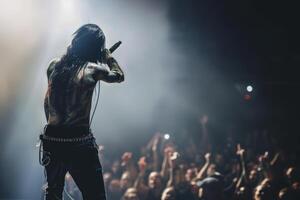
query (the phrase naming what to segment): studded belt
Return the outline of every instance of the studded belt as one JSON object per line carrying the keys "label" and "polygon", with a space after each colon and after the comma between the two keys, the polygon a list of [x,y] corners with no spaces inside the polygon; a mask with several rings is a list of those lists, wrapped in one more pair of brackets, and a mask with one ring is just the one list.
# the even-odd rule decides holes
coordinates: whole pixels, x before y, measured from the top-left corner
{"label": "studded belt", "polygon": [[92,134],[89,134],[83,137],[69,138],[63,138],[53,137],[43,134],[41,134],[40,137],[41,140],[43,141],[60,142],[81,142],[94,138]]}

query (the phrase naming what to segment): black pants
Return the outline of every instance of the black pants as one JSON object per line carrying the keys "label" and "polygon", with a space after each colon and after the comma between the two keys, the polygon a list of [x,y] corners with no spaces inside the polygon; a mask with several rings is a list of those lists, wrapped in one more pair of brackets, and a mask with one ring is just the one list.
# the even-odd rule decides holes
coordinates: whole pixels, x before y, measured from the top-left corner
{"label": "black pants", "polygon": [[[84,200],[106,200],[105,191],[102,173],[102,168],[99,160],[98,153],[94,138],[79,142],[54,142],[45,140],[43,143],[44,156],[49,156],[50,160],[45,167],[47,178],[46,200],[51,200],[62,199],[62,195],[63,191],[66,173],[69,172],[82,193]],[[47,127],[44,135],[55,136],[58,134],[62,135],[60,132],[68,133],[64,135],[66,136],[73,133],[82,133],[82,130],[78,132],[78,130],[54,129]]]}

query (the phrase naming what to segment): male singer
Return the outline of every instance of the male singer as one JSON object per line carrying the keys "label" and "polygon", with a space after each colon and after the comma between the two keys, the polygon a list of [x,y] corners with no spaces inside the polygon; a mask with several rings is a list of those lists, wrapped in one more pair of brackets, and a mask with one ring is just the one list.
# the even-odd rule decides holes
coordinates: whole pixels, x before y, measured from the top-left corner
{"label": "male singer", "polygon": [[[111,83],[120,82],[124,81],[124,74],[117,62],[111,55],[111,52],[105,48],[105,37],[103,32],[96,24],[86,24],[81,27],[75,32],[71,43],[67,49],[66,53],[59,59],[53,60],[50,64],[47,71],[48,83],[48,87],[44,102],[44,106],[47,122],[44,133],[40,137],[42,142],[43,152],[42,164],[45,166],[47,178],[46,200],[51,200],[62,199],[65,174],[69,172],[79,188],[85,200],[106,200],[101,165],[98,156],[97,146],[94,138],[90,130],[90,114],[93,91],[97,82],[100,80]],[[107,63],[109,70],[102,65]]]}

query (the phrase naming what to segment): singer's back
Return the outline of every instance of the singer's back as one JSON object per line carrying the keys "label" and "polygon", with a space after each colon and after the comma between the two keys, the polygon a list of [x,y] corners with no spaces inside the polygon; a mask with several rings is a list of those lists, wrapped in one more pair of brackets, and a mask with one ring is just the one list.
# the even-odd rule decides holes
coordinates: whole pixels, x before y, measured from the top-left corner
{"label": "singer's back", "polygon": [[76,126],[89,126],[89,120],[92,101],[93,91],[95,86],[97,82],[92,76],[92,68],[90,63],[86,63],[81,66],[68,66],[63,69],[60,65],[60,60],[56,59],[50,63],[47,73],[48,77],[48,87],[45,100],[45,106],[48,110],[48,124],[51,125]]}
{"label": "singer's back", "polygon": [[[111,52],[105,48],[105,37],[103,31],[96,24],[86,24],[81,27],[73,34],[74,36],[64,55],[60,59],[56,59],[50,62],[47,72],[48,82],[48,87],[44,103],[44,107],[48,125],[63,126],[90,126],[90,115],[93,92],[97,81],[101,80],[111,83],[124,81],[124,74],[117,62],[111,55]],[[112,47],[112,49],[116,49],[120,44],[120,42]],[[107,67],[103,67],[102,65],[107,65]]]}

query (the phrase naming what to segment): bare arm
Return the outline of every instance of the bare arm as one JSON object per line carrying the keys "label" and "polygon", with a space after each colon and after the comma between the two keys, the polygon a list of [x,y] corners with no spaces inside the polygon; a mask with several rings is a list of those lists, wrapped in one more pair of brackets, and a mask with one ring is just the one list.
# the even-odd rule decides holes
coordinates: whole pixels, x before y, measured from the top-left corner
{"label": "bare arm", "polygon": [[161,169],[160,173],[163,178],[166,178],[168,175],[167,171],[168,173],[168,163],[169,157],[168,159],[169,155],[165,155],[169,153],[165,153],[164,158],[163,160]]}
{"label": "bare arm", "polygon": [[169,173],[169,179],[167,183],[167,187],[175,186],[176,184],[176,166],[179,155],[179,153],[177,152],[173,152],[172,156],[169,159],[170,170]]}
{"label": "bare arm", "polygon": [[193,180],[200,180],[204,178],[205,174],[206,173],[208,168],[210,164],[210,159],[211,155],[210,153],[206,153],[205,155],[205,159],[206,161],[204,165],[198,173],[195,179]]}
{"label": "bare arm", "polygon": [[[48,98],[49,94],[49,90],[48,88],[44,99],[44,110],[46,118],[47,122],[48,121],[49,115],[49,105]],[[49,80],[50,76],[54,70],[55,64],[60,60],[58,59],[53,59],[50,63],[48,69],[47,67],[47,72],[48,86],[49,84]]]}
{"label": "bare arm", "polygon": [[91,64],[91,66],[94,70],[93,77],[95,80],[102,80],[106,82],[111,83],[119,82],[119,83],[124,81],[124,74],[122,70],[115,59],[111,56],[108,50],[106,49],[104,52],[104,64],[105,62],[108,66],[110,70],[107,70],[107,69],[96,64]]}
{"label": "bare arm", "polygon": [[49,115],[49,106],[48,97],[49,93],[48,95],[48,89],[44,99],[44,108],[45,116],[48,123]]}
{"label": "bare arm", "polygon": [[247,182],[247,177],[245,163],[244,155],[245,153],[245,149],[242,149],[240,144],[238,144],[237,147],[237,152],[236,154],[240,157],[240,161],[242,170],[241,174],[236,184],[236,190],[241,186],[243,181]]}
{"label": "bare arm", "polygon": [[134,183],[134,186],[132,187],[139,188],[142,186],[144,187],[147,185],[144,182],[144,178],[146,167],[147,169],[146,157],[141,157],[138,162],[139,169],[139,173]]}
{"label": "bare arm", "polygon": [[174,149],[172,147],[168,147],[164,149],[164,156],[162,165],[160,174],[161,174],[162,177],[166,179],[170,174],[169,175],[168,171],[170,167],[170,158],[173,153],[174,153]]}
{"label": "bare arm", "polygon": [[155,137],[152,148],[153,162],[153,171],[158,171],[159,165],[158,149],[159,139],[160,141],[160,136],[158,133]]}

